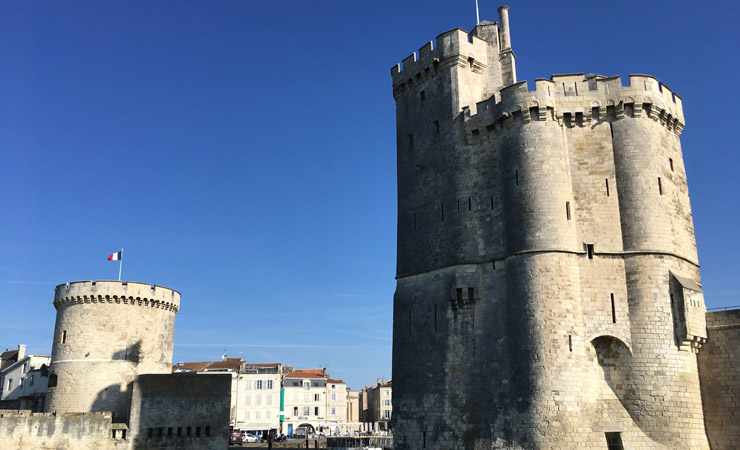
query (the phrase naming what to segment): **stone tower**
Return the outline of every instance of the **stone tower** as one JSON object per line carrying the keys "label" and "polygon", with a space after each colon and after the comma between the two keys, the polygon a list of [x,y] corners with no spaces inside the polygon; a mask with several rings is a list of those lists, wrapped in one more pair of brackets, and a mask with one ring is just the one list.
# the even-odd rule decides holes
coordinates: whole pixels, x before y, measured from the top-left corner
{"label": "stone tower", "polygon": [[129,414],[133,380],[140,374],[171,374],[175,316],[179,310],[180,292],[159,286],[134,282],[108,281],[79,281],[58,285],[55,289],[54,305],[57,310],[47,397],[45,410],[51,412],[89,412],[112,411],[114,422],[126,422]]}
{"label": "stone tower", "polygon": [[398,216],[397,289],[394,298],[393,381],[394,432],[397,450],[500,448],[525,449],[707,449],[695,355],[706,337],[705,312],[686,177],[679,138],[684,125],[681,98],[652,76],[631,75],[627,86],[617,77],[571,74],[536,80],[534,90],[516,79],[507,7],[501,7],[499,24],[482,22],[470,33],[457,29],[445,32],[391,69],[397,112]]}

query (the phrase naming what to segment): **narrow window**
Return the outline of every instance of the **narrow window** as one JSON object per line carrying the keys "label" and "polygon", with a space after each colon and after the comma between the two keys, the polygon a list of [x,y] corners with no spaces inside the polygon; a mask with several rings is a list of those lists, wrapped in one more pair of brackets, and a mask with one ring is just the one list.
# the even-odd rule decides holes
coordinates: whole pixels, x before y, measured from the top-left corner
{"label": "narrow window", "polygon": [[577,82],[574,82],[574,87],[576,97],[578,95]]}
{"label": "narrow window", "polygon": [[167,437],[172,437],[173,435],[173,429],[172,427],[168,427],[167,430]]}
{"label": "narrow window", "polygon": [[67,335],[67,330],[63,330],[62,340],[62,344],[66,343]]}
{"label": "narrow window", "polygon": [[121,437],[124,441],[126,438],[126,436],[127,430],[123,429],[122,431],[121,429]]}
{"label": "narrow window", "polygon": [[472,211],[472,206],[471,197],[468,197],[468,210],[471,211]]}
{"label": "narrow window", "polygon": [[158,430],[158,437],[163,437],[164,430],[163,427],[159,427]]}
{"label": "narrow window", "polygon": [[622,450],[624,449],[622,441],[620,432],[605,432],[608,450]]}
{"label": "narrow window", "polygon": [[441,203],[441,220],[444,221],[444,205],[445,204]]}
{"label": "narrow window", "polygon": [[460,210],[460,202],[458,198],[457,200],[457,211],[459,214]]}
{"label": "narrow window", "polygon": [[198,426],[197,425],[195,433],[195,437],[200,437],[201,435],[201,428],[202,427]]}
{"label": "narrow window", "polygon": [[409,133],[411,134],[408,134],[408,141],[409,149],[413,149],[414,145],[414,138],[413,133]]}
{"label": "narrow window", "polygon": [[192,437],[192,427],[188,426],[187,428],[186,426],[186,436],[190,437],[191,435]]}
{"label": "narrow window", "polygon": [[613,127],[611,123],[609,123],[610,131],[612,140],[614,138]]}
{"label": "narrow window", "polygon": [[671,171],[674,171],[673,161],[672,158],[669,158],[669,166]]}
{"label": "narrow window", "polygon": [[493,196],[490,196],[490,202],[491,210],[495,209],[494,208]]}
{"label": "narrow window", "polygon": [[435,332],[436,332],[438,328],[437,315],[437,306],[435,303],[434,308],[434,326]]}
{"label": "narrow window", "polygon": [[426,431],[424,431],[423,434],[423,448],[426,448]]}
{"label": "narrow window", "polygon": [[440,132],[440,124],[438,120],[435,120],[433,124],[434,124],[434,130],[435,134],[439,134]]}
{"label": "narrow window", "polygon": [[587,248],[588,259],[593,259],[594,253],[594,244],[586,244]]}
{"label": "narrow window", "polygon": [[420,100],[423,102],[425,99],[425,92],[426,91],[422,90],[420,92]]}
{"label": "narrow window", "polygon": [[210,437],[210,427],[209,425],[205,427],[205,435],[206,437]]}
{"label": "narrow window", "polygon": [[611,292],[611,303],[612,321],[613,323],[617,323],[616,322],[615,301],[613,292],[612,294]]}
{"label": "narrow window", "polygon": [[609,197],[610,195],[609,184],[609,180],[607,179],[609,178],[605,179],[606,192],[606,196]]}
{"label": "narrow window", "polygon": [[496,270],[496,267],[495,260],[492,260],[492,270]]}
{"label": "narrow window", "polygon": [[518,170],[515,170],[515,183],[517,187],[519,184]]}
{"label": "narrow window", "polygon": [[315,407],[315,408],[314,412],[317,417],[319,414],[319,407]]}
{"label": "narrow window", "polygon": [[564,82],[562,83],[563,95],[565,96],[567,95],[566,90],[565,84]]}
{"label": "narrow window", "polygon": [[147,435],[147,437],[152,438],[154,435],[154,429],[152,428],[148,428]]}
{"label": "narrow window", "polygon": [[569,351],[572,352],[572,335],[568,335],[568,339]]}
{"label": "narrow window", "polygon": [[177,431],[176,434],[178,437],[182,436],[182,427],[177,427]]}
{"label": "narrow window", "polygon": [[566,212],[567,220],[571,220],[570,202],[568,200],[566,203]]}
{"label": "narrow window", "polygon": [[56,387],[58,383],[58,376],[54,373],[53,373],[49,375],[47,387]]}
{"label": "narrow window", "polygon": [[458,302],[461,302],[463,298],[462,295],[463,293],[462,288],[457,288],[456,291],[456,295]]}
{"label": "narrow window", "polygon": [[659,176],[658,179],[659,194],[662,195],[663,195],[662,184],[661,178]]}
{"label": "narrow window", "polygon": [[474,288],[470,287],[469,289],[468,287],[468,298],[469,300],[473,300],[474,298]]}

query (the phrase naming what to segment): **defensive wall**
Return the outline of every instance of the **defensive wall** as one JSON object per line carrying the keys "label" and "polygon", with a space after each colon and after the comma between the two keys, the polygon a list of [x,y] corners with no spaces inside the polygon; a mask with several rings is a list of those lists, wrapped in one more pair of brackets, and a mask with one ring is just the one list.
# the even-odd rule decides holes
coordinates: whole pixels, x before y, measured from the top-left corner
{"label": "defensive wall", "polygon": [[112,411],[114,422],[127,422],[130,406],[132,383],[139,373],[169,373],[171,369],[175,314],[179,311],[180,293],[174,290],[150,284],[120,281],[79,281],[59,285],[55,289],[54,305],[57,311],[46,405],[46,412]]}
{"label": "defensive wall", "polygon": [[129,442],[125,438],[124,430],[117,427],[112,423],[112,414],[108,412],[104,413],[66,413],[62,414],[42,413],[32,413],[25,411],[0,410],[0,448],[20,450],[77,450],[81,449],[122,450],[129,448]]}
{"label": "defensive wall", "polygon": [[231,393],[231,374],[148,374],[137,377],[134,385],[130,426],[133,431],[134,448],[138,450],[161,449],[180,449],[184,448],[221,450],[226,447],[229,434],[229,428]]}
{"label": "defensive wall", "polygon": [[657,449],[707,449],[696,357],[706,339],[705,312],[686,176],[679,137],[684,125],[681,98],[651,75],[631,75],[627,86],[617,77],[577,74],[558,75],[535,81],[535,90],[529,91],[526,82],[516,82],[511,49],[503,44],[510,31],[490,22],[482,22],[470,34],[458,29],[444,33],[391,70],[397,115],[398,219],[397,289],[394,298],[394,432],[397,449],[442,448],[586,449],[605,448],[618,440],[624,448]]}
{"label": "defensive wall", "polygon": [[706,428],[710,444],[712,450],[729,450],[736,449],[740,440],[740,309],[707,312],[707,323],[708,339],[698,358]]}

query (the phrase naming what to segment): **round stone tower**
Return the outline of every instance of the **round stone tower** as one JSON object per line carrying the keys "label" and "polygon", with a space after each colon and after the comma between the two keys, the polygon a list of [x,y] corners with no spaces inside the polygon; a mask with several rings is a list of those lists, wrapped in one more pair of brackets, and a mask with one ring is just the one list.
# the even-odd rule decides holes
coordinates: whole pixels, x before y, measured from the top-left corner
{"label": "round stone tower", "polygon": [[84,412],[111,411],[115,422],[125,422],[128,418],[133,380],[138,374],[171,373],[175,316],[179,309],[180,293],[169,288],[143,283],[119,281],[79,281],[58,285],[55,289],[54,305],[57,311],[48,389],[45,410],[49,412]]}

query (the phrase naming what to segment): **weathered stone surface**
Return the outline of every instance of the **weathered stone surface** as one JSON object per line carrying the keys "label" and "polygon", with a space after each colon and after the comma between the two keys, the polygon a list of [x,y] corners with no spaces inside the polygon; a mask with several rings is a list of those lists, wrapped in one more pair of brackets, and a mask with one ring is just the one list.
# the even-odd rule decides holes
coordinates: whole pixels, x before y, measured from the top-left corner
{"label": "weathered stone surface", "polygon": [[712,450],[735,450],[740,442],[740,310],[711,312],[707,314],[707,325],[708,337],[705,346],[698,355],[698,359],[706,427],[707,433]]}
{"label": "weathered stone surface", "polygon": [[681,99],[650,75],[633,75],[624,87],[619,78],[570,73],[536,81],[536,90],[529,91],[526,82],[516,83],[512,52],[499,44],[498,26],[485,21],[469,35],[458,29],[447,32],[391,70],[397,107],[398,221],[397,289],[394,298],[394,434],[398,450],[421,448],[442,449],[583,449],[606,448],[607,433],[619,433],[625,449],[709,449],[704,424],[695,353],[706,339],[703,318],[705,313],[687,184],[679,136],[684,124]]}

